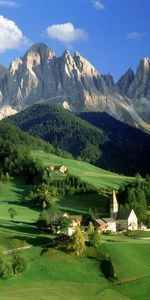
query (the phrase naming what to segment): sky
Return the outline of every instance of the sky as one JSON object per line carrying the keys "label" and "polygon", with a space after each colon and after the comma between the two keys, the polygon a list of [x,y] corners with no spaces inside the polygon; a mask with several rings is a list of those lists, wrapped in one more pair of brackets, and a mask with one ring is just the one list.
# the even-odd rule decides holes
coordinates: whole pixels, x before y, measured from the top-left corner
{"label": "sky", "polygon": [[57,56],[61,56],[65,49],[69,49],[72,55],[76,51],[89,60],[100,73],[111,73],[116,81],[130,66],[135,72],[140,59],[144,57],[150,57],[150,0],[0,0],[0,63],[8,67],[11,61],[18,56],[22,56],[32,44],[41,42],[46,44],[55,52]]}

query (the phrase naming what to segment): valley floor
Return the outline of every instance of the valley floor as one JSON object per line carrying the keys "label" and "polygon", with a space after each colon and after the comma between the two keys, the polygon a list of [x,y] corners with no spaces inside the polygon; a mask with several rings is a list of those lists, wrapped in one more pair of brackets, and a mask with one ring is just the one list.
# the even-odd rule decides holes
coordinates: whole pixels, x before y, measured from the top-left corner
{"label": "valley floor", "polygon": [[[102,242],[113,263],[118,279],[114,282],[108,281],[103,275],[100,268],[100,264],[98,260],[85,257],[77,257],[51,248],[47,255],[41,256],[41,252],[44,246],[39,246],[50,242],[50,235],[42,235],[32,223],[38,218],[39,210],[30,209],[20,204],[21,199],[27,194],[31,187],[26,185],[22,181],[18,180],[7,184],[0,183],[0,252],[8,250],[10,246],[10,239],[15,238],[34,246],[30,249],[23,250],[23,254],[28,263],[27,268],[20,276],[14,277],[8,280],[1,281],[0,296],[0,300],[18,300],[22,299],[37,300],[61,300],[89,300],[98,299],[115,300],[140,299],[145,300],[149,299],[150,289],[149,280],[150,282],[150,261],[149,257],[150,247],[150,239],[143,240],[143,237],[150,238],[150,232],[140,232],[133,238],[117,234],[111,236],[101,235]],[[74,210],[80,207],[83,212],[87,212],[90,206],[102,200],[98,198],[92,200],[81,199],[73,206],[74,201],[68,201],[65,206],[65,200],[59,205],[65,209],[70,206],[70,209]],[[17,215],[12,223],[8,213],[8,207],[16,207]]]}

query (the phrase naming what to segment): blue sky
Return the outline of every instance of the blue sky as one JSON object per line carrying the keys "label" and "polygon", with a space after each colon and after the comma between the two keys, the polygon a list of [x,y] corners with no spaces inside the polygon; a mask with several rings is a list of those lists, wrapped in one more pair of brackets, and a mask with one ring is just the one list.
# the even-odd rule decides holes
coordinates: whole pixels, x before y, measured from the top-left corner
{"label": "blue sky", "polygon": [[116,80],[131,66],[135,71],[140,58],[150,56],[150,0],[56,0],[0,0],[0,63],[8,66],[11,61],[18,56],[22,56],[32,43],[42,42],[46,43],[59,57],[65,49],[69,48],[72,54],[76,49],[85,57],[102,73],[106,73],[110,72]]}

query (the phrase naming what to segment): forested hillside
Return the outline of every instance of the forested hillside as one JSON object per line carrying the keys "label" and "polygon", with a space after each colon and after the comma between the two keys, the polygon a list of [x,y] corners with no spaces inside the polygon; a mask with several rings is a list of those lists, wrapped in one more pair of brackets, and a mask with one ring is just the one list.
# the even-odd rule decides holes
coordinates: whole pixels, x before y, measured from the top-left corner
{"label": "forested hillside", "polygon": [[36,172],[39,176],[41,166],[34,160],[31,155],[30,150],[37,149],[47,152],[55,154],[61,153],[63,155],[70,156],[70,155],[58,149],[56,149],[51,145],[47,143],[41,139],[30,136],[29,134],[22,131],[15,126],[11,124],[7,124],[2,122],[0,125],[0,178],[7,173],[10,174],[20,174],[24,176],[30,177],[30,174],[32,179],[33,179],[34,174],[36,178]]}
{"label": "forested hillside", "polygon": [[147,134],[140,130],[116,120],[105,113],[84,113],[80,114],[80,117],[75,115],[71,112],[66,110],[59,106],[39,104],[41,105],[35,105],[15,115],[5,119],[5,122],[10,122],[21,128],[22,130],[27,131],[32,135],[41,137],[53,145],[69,152],[76,158],[89,162],[105,169],[120,173],[127,175],[134,175],[138,172],[144,176],[149,173],[150,167],[149,155],[150,153],[150,135]]}
{"label": "forested hillside", "polygon": [[20,127],[21,130],[27,131],[34,136],[38,136],[42,138],[52,144],[56,147],[61,148],[67,151],[72,153],[76,157],[80,157],[84,160],[91,163],[95,163],[100,157],[101,153],[101,147],[107,140],[107,138],[103,131],[91,125],[87,122],[76,116],[71,112],[62,108],[63,107],[52,105],[45,105],[41,104],[39,105],[35,105],[19,113],[14,116],[7,118],[6,121],[10,122]]}
{"label": "forested hillside", "polygon": [[121,122],[112,117],[106,113],[94,112],[89,112],[85,113],[81,113],[80,117],[97,127],[104,131],[108,138],[108,140],[102,147],[102,154],[100,162],[101,167],[106,168],[108,167],[108,161],[110,170],[114,170],[119,172],[123,172],[126,174],[130,174],[134,175],[138,172],[145,176],[145,175],[150,173],[150,159],[149,161],[150,153],[150,135],[140,130],[128,125]]}

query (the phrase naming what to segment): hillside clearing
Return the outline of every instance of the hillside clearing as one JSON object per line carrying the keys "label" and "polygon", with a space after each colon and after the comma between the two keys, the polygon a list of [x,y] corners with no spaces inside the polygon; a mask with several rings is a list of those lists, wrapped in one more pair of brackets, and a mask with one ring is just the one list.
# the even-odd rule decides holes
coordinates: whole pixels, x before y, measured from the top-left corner
{"label": "hillside clearing", "polygon": [[55,165],[63,165],[68,168],[68,172],[73,175],[79,177],[83,180],[93,185],[97,188],[113,188],[117,190],[122,184],[133,181],[134,179],[135,178],[116,174],[99,168],[85,162],[75,160],[67,159],[62,158],[52,154],[46,153],[42,151],[38,151],[32,150],[31,153],[34,159],[38,159],[42,161],[44,165],[44,166]]}

